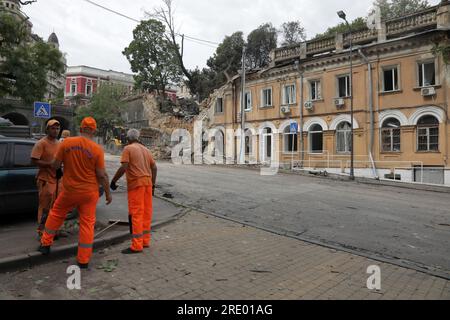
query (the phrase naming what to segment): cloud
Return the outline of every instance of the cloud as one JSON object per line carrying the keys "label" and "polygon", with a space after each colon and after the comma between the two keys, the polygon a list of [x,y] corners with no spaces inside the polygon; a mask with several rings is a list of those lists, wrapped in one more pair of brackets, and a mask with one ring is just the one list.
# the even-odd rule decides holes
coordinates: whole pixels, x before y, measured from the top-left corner
{"label": "cloud", "polygon": [[[220,43],[226,36],[241,30],[246,35],[263,23],[270,22],[277,28],[285,21],[300,20],[306,29],[309,38],[340,22],[335,12],[344,8],[350,20],[362,16],[366,16],[372,0],[355,1],[351,0],[285,0],[281,1],[267,0],[244,1],[240,0],[174,0],[176,22],[179,32],[193,37]],[[23,7],[23,11],[29,16],[34,26],[33,31],[46,40],[53,30],[59,38],[61,50],[68,53],[68,65],[85,65],[105,69],[111,69],[124,72],[130,72],[129,63],[122,54],[123,49],[132,41],[132,32],[136,25],[135,22],[103,10],[83,0],[39,0],[38,2]],[[153,8],[162,5],[161,0],[92,0],[97,3],[136,19],[145,18],[145,11],[151,12]],[[199,44],[185,39],[185,61],[188,68],[204,67],[208,58],[216,51],[214,47]],[[440,0],[432,0],[430,4],[437,4]]]}

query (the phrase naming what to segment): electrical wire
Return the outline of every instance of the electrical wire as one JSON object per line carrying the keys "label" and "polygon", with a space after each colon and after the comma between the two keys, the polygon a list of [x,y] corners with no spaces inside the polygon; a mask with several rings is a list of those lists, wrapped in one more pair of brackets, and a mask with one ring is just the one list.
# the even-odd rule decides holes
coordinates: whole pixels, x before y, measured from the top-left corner
{"label": "electrical wire", "polygon": [[[183,37],[188,41],[202,45],[207,46],[214,48],[215,48],[220,44],[215,42],[214,42],[197,38],[186,35],[179,34],[177,33],[176,35],[181,37],[185,36]],[[117,11],[101,5],[93,1],[89,0],[84,0],[84,1],[89,3],[90,4],[98,7],[109,12],[120,16],[129,20],[133,21],[137,23],[140,23],[141,21],[128,16]]]}

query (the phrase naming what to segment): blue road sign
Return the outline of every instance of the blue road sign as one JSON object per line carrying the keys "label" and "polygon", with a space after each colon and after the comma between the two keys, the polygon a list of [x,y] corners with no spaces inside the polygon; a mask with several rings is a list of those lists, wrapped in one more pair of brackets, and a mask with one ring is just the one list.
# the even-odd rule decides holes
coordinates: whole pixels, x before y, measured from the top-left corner
{"label": "blue road sign", "polygon": [[37,118],[42,118],[47,119],[51,118],[51,106],[49,103],[39,102],[35,102],[34,105],[34,117]]}
{"label": "blue road sign", "polygon": [[294,122],[290,124],[290,132],[293,133],[297,133],[298,131],[298,123],[296,122]]}

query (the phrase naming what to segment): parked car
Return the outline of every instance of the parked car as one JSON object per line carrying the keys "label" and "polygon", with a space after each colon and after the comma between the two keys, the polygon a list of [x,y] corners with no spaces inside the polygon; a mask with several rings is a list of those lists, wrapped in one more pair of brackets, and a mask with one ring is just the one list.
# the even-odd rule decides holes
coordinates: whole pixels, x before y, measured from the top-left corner
{"label": "parked car", "polygon": [[25,213],[32,212],[37,212],[38,204],[38,191],[36,185],[35,179],[38,169],[31,161],[30,157],[31,151],[37,140],[17,138],[6,138],[2,137],[0,140],[0,215],[7,214]]}

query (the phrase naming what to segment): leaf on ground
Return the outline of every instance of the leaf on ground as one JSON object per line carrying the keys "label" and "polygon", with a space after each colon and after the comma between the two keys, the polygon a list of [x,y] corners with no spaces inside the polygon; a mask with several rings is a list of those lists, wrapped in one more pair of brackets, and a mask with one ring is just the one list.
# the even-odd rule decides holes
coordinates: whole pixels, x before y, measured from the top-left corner
{"label": "leaf on ground", "polygon": [[97,267],[97,269],[100,269],[105,271],[106,272],[111,272],[115,270],[117,268],[118,264],[118,259],[114,259],[112,260],[108,260],[104,262],[103,263],[102,265]]}

